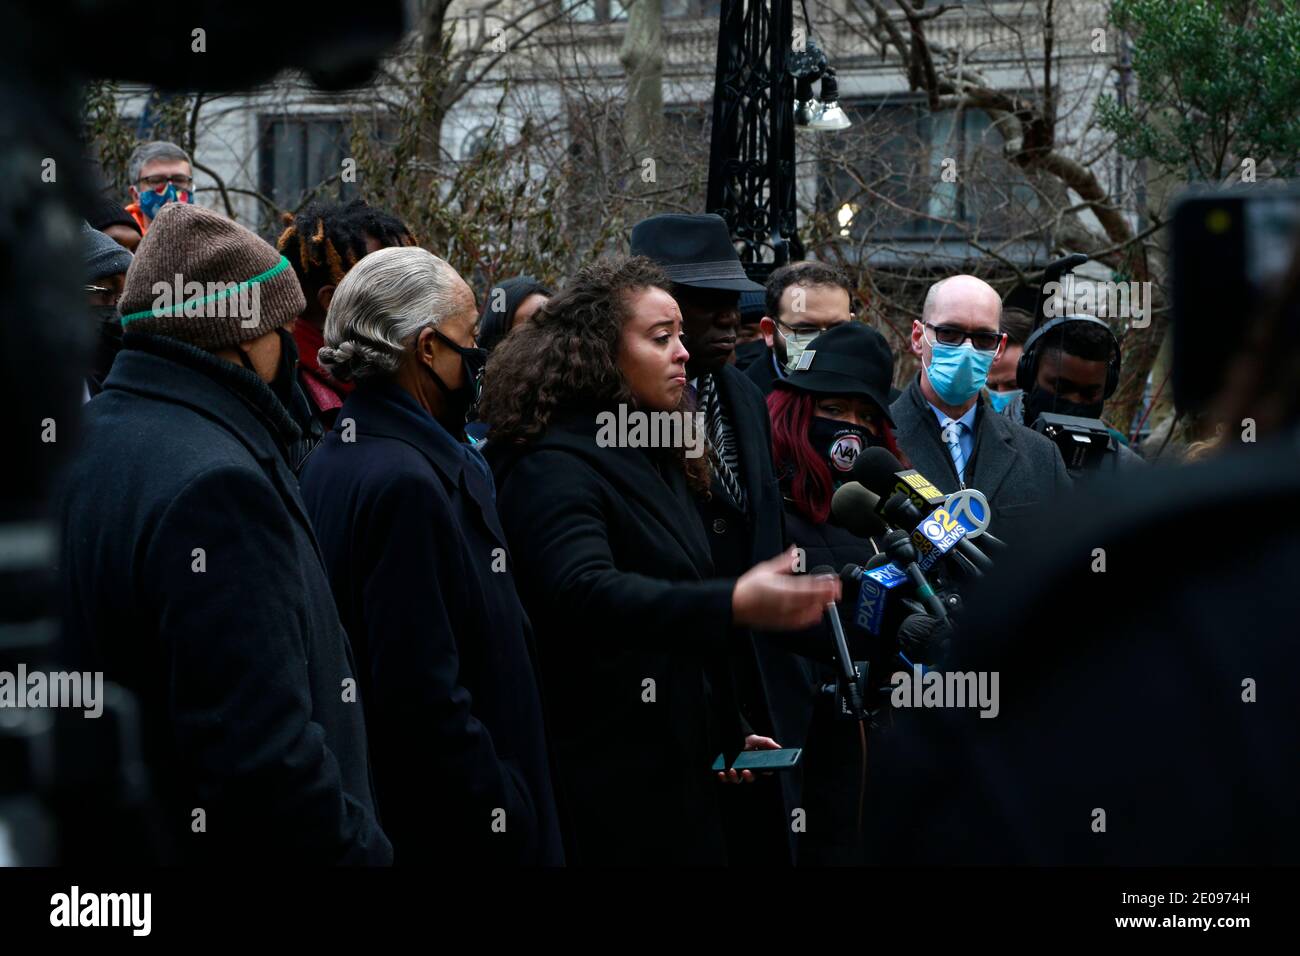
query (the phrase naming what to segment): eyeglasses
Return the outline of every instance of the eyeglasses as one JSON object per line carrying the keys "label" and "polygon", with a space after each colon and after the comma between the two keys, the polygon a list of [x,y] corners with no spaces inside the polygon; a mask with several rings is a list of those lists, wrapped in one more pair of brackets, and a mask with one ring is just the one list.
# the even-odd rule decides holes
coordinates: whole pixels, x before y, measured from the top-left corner
{"label": "eyeglasses", "polygon": [[[773,320],[777,326],[785,332],[794,335],[811,335],[816,336],[828,330],[814,325],[807,325],[800,327],[793,327],[778,319]],[[853,321],[856,317],[855,313],[850,312],[848,317],[849,321]]]}
{"label": "eyeglasses", "polygon": [[1005,335],[999,332],[977,331],[970,331],[957,326],[939,325],[928,323],[923,323],[925,327],[934,330],[936,342],[951,346],[961,346],[968,338],[976,350],[983,351],[994,351],[999,347]]}
{"label": "eyeglasses", "polygon": [[108,287],[87,283],[84,287],[85,291],[91,300],[90,304],[95,305],[116,306],[120,299],[120,292]]}
{"label": "eyeglasses", "polygon": [[185,175],[176,175],[170,176],[159,174],[142,178],[138,181],[152,190],[157,190],[163,188],[169,183],[182,190],[191,190],[193,186],[193,177]]}
{"label": "eyeglasses", "polygon": [[814,326],[806,326],[797,328],[790,326],[778,319],[776,319],[776,324],[786,335],[796,337],[797,340],[808,339],[814,338],[820,334],[822,330]]}

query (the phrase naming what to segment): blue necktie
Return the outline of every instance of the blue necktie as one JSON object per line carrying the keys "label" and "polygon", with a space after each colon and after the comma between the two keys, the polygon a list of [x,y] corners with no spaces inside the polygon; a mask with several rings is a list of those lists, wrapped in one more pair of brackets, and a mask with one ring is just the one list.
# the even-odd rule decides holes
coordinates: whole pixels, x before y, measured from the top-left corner
{"label": "blue necktie", "polygon": [[964,423],[947,417],[943,423],[941,434],[944,441],[948,448],[959,481],[964,481],[964,469],[966,462],[960,439],[966,427]]}

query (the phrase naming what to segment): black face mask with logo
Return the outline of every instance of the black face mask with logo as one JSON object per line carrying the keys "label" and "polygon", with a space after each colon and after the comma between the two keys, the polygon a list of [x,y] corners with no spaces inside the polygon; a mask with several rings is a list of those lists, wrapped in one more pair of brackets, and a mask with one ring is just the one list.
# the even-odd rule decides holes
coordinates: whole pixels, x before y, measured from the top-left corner
{"label": "black face mask with logo", "polygon": [[822,456],[830,470],[835,488],[849,480],[849,474],[858,455],[869,446],[883,445],[882,440],[872,434],[864,427],[847,422],[818,416],[814,418],[809,430],[809,440],[815,452]]}
{"label": "black face mask with logo", "polygon": [[1104,405],[1104,400],[1093,403],[1076,403],[1059,398],[1056,394],[1036,385],[1024,396],[1024,424],[1030,428],[1042,412],[1091,419],[1100,419]]}

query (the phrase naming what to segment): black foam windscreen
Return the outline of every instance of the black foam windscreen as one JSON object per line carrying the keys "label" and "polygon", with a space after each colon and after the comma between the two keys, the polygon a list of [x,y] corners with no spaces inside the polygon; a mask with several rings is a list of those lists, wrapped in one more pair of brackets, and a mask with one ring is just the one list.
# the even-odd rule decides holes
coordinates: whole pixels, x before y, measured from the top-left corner
{"label": "black foam windscreen", "polygon": [[899,460],[885,448],[872,446],[860,453],[854,463],[851,474],[852,479],[880,496],[884,496],[892,492],[896,479],[896,473],[905,469]]}
{"label": "black foam windscreen", "polygon": [[848,530],[861,537],[874,537],[885,532],[887,528],[875,511],[880,498],[873,492],[856,481],[850,481],[841,486],[832,497],[831,508],[831,519],[833,523]]}

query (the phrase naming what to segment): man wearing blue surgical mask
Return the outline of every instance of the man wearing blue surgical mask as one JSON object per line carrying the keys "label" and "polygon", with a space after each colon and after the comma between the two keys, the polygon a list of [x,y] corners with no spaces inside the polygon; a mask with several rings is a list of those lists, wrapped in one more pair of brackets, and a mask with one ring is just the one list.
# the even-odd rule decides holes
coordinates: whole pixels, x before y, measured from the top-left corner
{"label": "man wearing blue surgical mask", "polygon": [[1006,336],[1000,331],[1001,299],[993,288],[974,276],[960,275],[935,283],[928,291],[920,320],[913,323],[911,347],[922,365],[918,375],[891,407],[898,443],[914,467],[944,493],[975,487],[987,497],[992,512],[991,533],[1012,542],[1032,531],[1033,510],[1070,486],[1070,479],[1056,446],[1044,437],[1000,415],[979,399],[993,364],[1005,348]]}
{"label": "man wearing blue surgical mask", "polygon": [[1023,421],[1023,391],[1017,385],[1016,372],[1019,359],[1023,351],[1023,346],[1032,330],[1033,319],[1029,312],[1015,307],[1004,307],[1001,317],[1001,330],[1007,337],[1001,353],[994,361],[989,371],[986,388],[988,400],[994,411],[1007,416],[1018,423]]}

